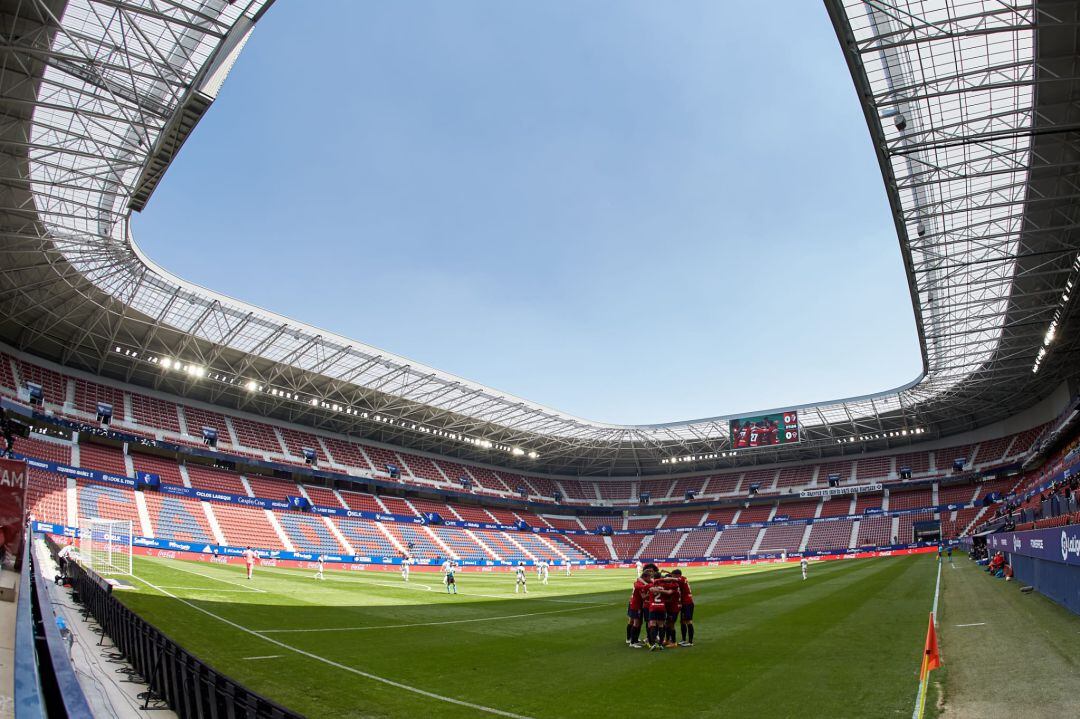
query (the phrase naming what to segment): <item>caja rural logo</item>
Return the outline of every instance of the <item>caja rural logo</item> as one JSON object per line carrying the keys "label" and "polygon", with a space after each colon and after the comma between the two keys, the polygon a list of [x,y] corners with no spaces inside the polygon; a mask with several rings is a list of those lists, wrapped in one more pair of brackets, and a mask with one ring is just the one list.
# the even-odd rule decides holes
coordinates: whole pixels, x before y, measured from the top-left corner
{"label": "caja rural logo", "polygon": [[1067,532],[1063,530],[1061,534],[1061,544],[1062,560],[1067,561],[1070,553],[1075,554],[1080,558],[1080,536],[1072,538],[1068,536]]}

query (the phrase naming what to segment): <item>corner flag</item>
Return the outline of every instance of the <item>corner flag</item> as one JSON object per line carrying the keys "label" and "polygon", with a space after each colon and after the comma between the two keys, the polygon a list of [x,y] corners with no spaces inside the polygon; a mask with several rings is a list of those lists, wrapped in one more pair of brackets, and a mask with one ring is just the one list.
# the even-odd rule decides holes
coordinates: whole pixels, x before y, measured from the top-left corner
{"label": "corner flag", "polygon": [[929,672],[935,669],[940,668],[941,662],[940,656],[934,623],[933,613],[931,613],[924,650],[924,657],[920,676],[920,680],[924,680]]}

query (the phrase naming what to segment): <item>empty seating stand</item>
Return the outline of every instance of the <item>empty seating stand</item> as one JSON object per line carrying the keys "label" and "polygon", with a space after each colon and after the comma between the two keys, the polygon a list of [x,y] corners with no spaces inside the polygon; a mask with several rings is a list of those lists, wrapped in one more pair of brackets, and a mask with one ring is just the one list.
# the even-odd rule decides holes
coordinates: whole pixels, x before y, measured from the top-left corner
{"label": "empty seating stand", "polygon": [[116,448],[92,444],[81,444],[79,448],[80,452],[80,467],[102,471],[121,476],[129,476],[122,451]]}
{"label": "empty seating stand", "polygon": [[749,527],[734,527],[722,531],[712,554],[716,556],[735,555],[747,555],[751,550],[761,529]]}
{"label": "empty seating stand", "polygon": [[243,447],[283,457],[283,449],[272,431],[267,431],[269,426],[243,418],[233,417],[231,421],[239,442]]}
{"label": "empty seating stand", "polygon": [[175,435],[180,435],[179,418],[177,404],[138,393],[130,393],[131,400],[132,416],[135,424],[148,428],[156,428]]}
{"label": "empty seating stand", "polygon": [[692,530],[687,534],[685,539],[676,552],[675,557],[680,558],[703,557],[707,555],[708,549],[716,534],[715,530],[710,529]]}
{"label": "empty seating stand", "polygon": [[225,493],[243,497],[247,493],[238,475],[224,470],[215,469],[196,464],[189,464],[185,467],[192,486],[191,487],[208,491]]}
{"label": "empty seating stand", "polygon": [[818,551],[847,548],[850,541],[853,523],[849,521],[839,521],[837,522],[825,522],[813,524],[807,542],[806,551]]}
{"label": "empty seating stand", "polygon": [[28,514],[33,516],[38,521],[68,525],[67,508],[67,479],[61,475],[54,473],[31,468],[27,475],[26,505]]}
{"label": "empty seating stand", "polygon": [[369,471],[373,468],[357,445],[340,439],[329,437],[322,437],[323,442],[330,453],[330,461],[340,466],[349,467]]}
{"label": "empty seating stand", "polygon": [[282,548],[282,542],[262,510],[225,504],[214,504],[213,511],[225,536],[227,545],[241,547],[248,546],[267,549],[275,549]]}
{"label": "empty seating stand", "polygon": [[892,518],[887,516],[869,516],[861,518],[856,544],[860,547],[886,545],[891,543],[891,534]]}
{"label": "empty seating stand", "polygon": [[186,542],[216,543],[199,502],[197,501],[170,495],[163,495],[156,492],[143,492],[155,538]]}
{"label": "empty seating stand", "polygon": [[767,528],[757,549],[757,553],[766,553],[784,551],[791,553],[798,551],[806,529],[806,525],[796,524],[790,525],[774,525]]}

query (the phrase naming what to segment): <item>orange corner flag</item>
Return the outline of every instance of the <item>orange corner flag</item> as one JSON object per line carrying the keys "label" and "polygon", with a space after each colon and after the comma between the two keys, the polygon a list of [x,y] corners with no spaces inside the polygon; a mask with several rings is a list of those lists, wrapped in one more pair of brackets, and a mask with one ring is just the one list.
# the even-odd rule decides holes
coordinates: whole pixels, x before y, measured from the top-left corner
{"label": "orange corner flag", "polygon": [[940,667],[941,663],[934,621],[933,613],[931,613],[925,645],[922,669],[920,676],[920,680],[924,680],[929,672]]}

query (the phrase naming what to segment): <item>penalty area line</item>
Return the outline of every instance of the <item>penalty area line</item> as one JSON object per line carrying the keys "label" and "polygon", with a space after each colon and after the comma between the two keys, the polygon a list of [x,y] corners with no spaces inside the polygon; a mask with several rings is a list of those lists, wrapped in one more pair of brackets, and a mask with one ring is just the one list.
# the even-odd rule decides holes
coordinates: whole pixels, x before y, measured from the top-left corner
{"label": "penalty area line", "polygon": [[217,620],[233,628],[279,647],[335,668],[390,686],[432,699],[476,710],[484,713],[516,719],[533,719],[526,716],[438,694],[354,668],[298,648],[250,629],[179,597],[145,580],[141,580],[150,587],[197,611]]}
{"label": "penalty area line", "polygon": [[180,566],[178,562],[173,561],[167,565],[159,563],[160,566],[166,566],[171,569],[175,569],[190,574],[241,588],[241,589],[255,593],[267,593],[265,590],[250,586],[245,585],[237,582],[217,577]]}

